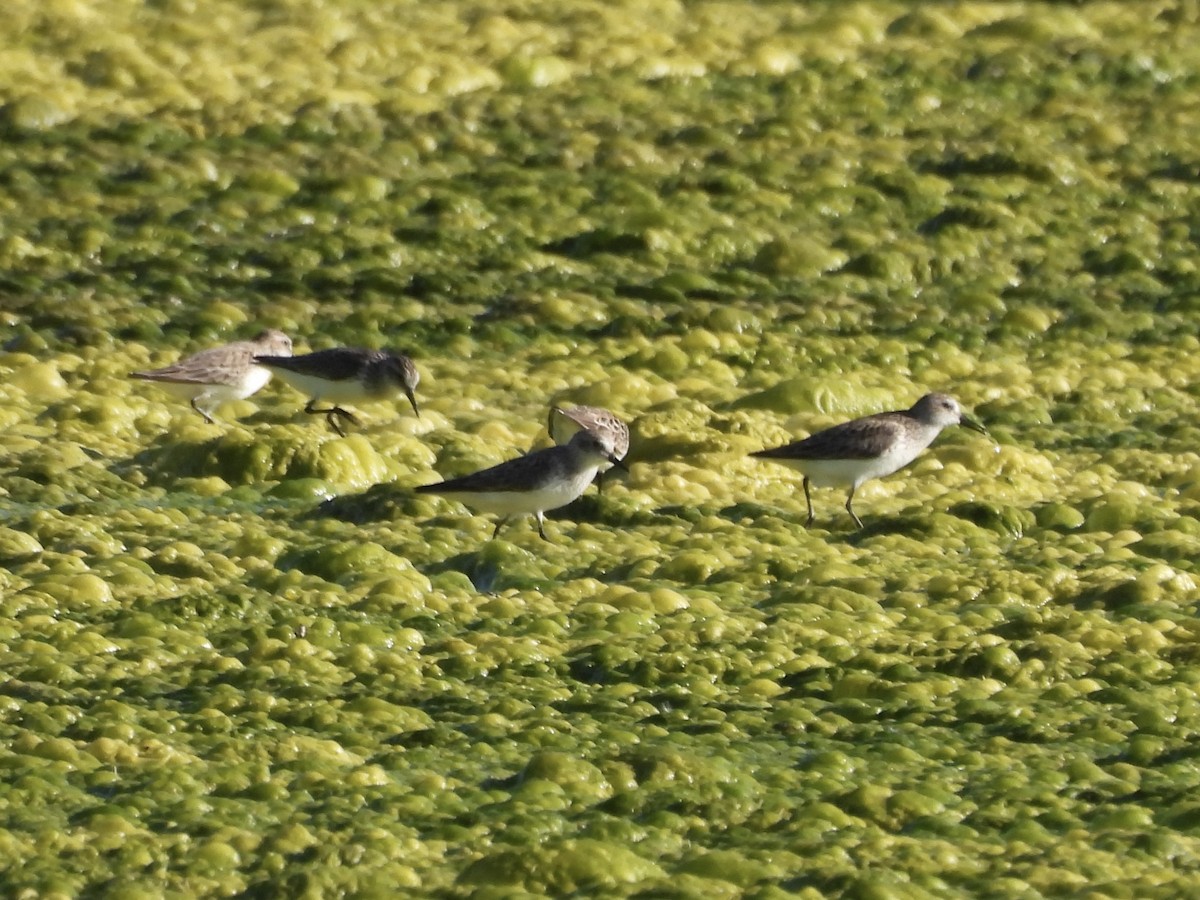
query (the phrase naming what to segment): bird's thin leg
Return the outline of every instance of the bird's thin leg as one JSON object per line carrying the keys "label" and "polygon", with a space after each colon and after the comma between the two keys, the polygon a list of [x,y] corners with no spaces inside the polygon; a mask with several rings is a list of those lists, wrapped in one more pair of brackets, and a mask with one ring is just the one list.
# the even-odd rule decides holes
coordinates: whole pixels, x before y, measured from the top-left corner
{"label": "bird's thin leg", "polygon": [[544,531],[544,520],[543,513],[539,511],[535,513],[539,536],[544,540],[548,540]]}
{"label": "bird's thin leg", "polygon": [[309,400],[304,408],[304,412],[308,414],[325,414],[328,425],[340,436],[345,438],[345,434],[336,420],[338,409],[336,406],[325,409],[320,409],[316,407],[317,398],[313,398]]}
{"label": "bird's thin leg", "polygon": [[330,408],[320,409],[315,406],[317,401],[315,397],[309,400],[304,409],[307,414],[325,414],[329,425],[341,438],[346,436],[338,421],[339,417],[347,420],[354,425],[360,424],[356,417],[348,411],[336,405]]}
{"label": "bird's thin leg", "polygon": [[502,516],[498,522],[492,536],[493,541],[498,536],[502,527],[508,520],[509,516]]}
{"label": "bird's thin leg", "polygon": [[597,487],[598,494],[602,495],[603,491],[603,472],[598,471],[594,480]]}
{"label": "bird's thin leg", "polygon": [[[330,412],[330,415],[339,417],[348,421],[355,426],[359,426],[360,422],[352,413],[340,407],[335,406]],[[338,428],[339,434],[345,435],[340,428]]]}
{"label": "bird's thin leg", "polygon": [[360,423],[356,416],[349,411],[335,406],[332,411],[341,417],[347,420],[352,424],[358,426]]}
{"label": "bird's thin leg", "polygon": [[203,409],[197,404],[198,397],[191,399],[190,404],[193,409],[203,417],[208,424],[215,424],[215,420]]}
{"label": "bird's thin leg", "polygon": [[846,504],[846,508],[858,528],[861,530],[864,526],[861,520],[854,511],[852,507],[852,504],[856,488],[856,486],[851,486],[848,498]]}
{"label": "bird's thin leg", "polygon": [[810,480],[808,476],[803,477],[803,485],[807,507],[806,529],[812,526],[815,518],[810,493]]}

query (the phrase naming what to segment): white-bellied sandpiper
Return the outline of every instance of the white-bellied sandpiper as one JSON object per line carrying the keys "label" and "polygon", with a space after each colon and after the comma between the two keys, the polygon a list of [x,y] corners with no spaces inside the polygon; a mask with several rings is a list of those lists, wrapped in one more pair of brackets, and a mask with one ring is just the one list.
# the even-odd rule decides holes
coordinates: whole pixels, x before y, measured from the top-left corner
{"label": "white-bellied sandpiper", "polygon": [[856,419],[830,427],[801,440],[779,447],[756,452],[752,456],[781,463],[801,472],[808,513],[806,527],[812,525],[814,516],[809,487],[849,486],[849,495],[845,507],[859,529],[864,526],[852,506],[856,489],[866,481],[888,475],[908,465],[927,448],[945,427],[960,424],[987,435],[983,425],[963,413],[958,403],[951,397],[940,393],[929,393],[907,410],[886,412]]}
{"label": "white-bellied sandpiper", "polygon": [[152,382],[176,396],[189,400],[191,407],[209,423],[215,423],[211,413],[222,403],[250,397],[271,380],[271,370],[255,362],[258,355],[271,355],[275,358],[287,358],[293,349],[291,339],[280,331],[268,328],[250,340],[235,342],[202,351],[187,357],[170,366],[148,371],[132,372],[129,377]]}
{"label": "white-bellied sandpiper", "polygon": [[[357,348],[331,348],[297,356],[262,355],[255,358],[258,363],[277,373],[281,379],[310,398],[304,409],[308,414],[325,414],[329,425],[340,436],[345,436],[338,419],[344,419],[357,426],[358,420],[352,413],[340,407],[338,403],[383,400],[401,394],[406,395],[416,415],[420,415],[414,391],[421,378],[410,357],[392,351]],[[316,404],[323,400],[334,404],[326,408],[317,408]]]}
{"label": "white-bellied sandpiper", "polygon": [[416,492],[435,494],[458,501],[476,510],[501,516],[492,537],[496,537],[507,520],[514,515],[533,514],[536,518],[539,535],[545,540],[543,512],[561,507],[577,499],[592,481],[602,463],[607,462],[623,467],[623,463],[616,457],[611,437],[581,430],[565,445],[546,448],[474,473],[439,483],[417,487]]}

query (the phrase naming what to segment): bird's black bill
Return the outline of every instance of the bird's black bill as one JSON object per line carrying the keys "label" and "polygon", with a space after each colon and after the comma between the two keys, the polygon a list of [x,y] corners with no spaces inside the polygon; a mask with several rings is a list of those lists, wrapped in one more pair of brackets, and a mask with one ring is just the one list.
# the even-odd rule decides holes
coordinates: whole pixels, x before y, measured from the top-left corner
{"label": "bird's black bill", "polygon": [[415,397],[415,394],[411,392],[407,392],[407,396],[411,404],[415,414],[420,419],[420,414],[417,401]]}
{"label": "bird's black bill", "polygon": [[612,463],[613,466],[618,468],[627,472],[630,470],[623,460],[613,455],[607,456],[608,461]]}
{"label": "bird's black bill", "polygon": [[988,431],[982,423],[968,416],[962,415],[960,421],[961,425],[984,435],[989,435]]}

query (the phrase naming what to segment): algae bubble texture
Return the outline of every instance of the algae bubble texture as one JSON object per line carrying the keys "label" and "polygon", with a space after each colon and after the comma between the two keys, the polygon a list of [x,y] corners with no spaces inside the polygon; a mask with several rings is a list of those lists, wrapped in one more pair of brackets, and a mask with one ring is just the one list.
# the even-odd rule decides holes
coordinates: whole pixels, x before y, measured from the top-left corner
{"label": "algae bubble texture", "polygon": [[[0,881],[13,896],[702,897],[1185,896],[1199,889],[1197,563],[1200,546],[1196,210],[1200,205],[1200,14],[1191,2],[998,3],[186,2],[133,5],[95,0],[7,8],[0,62],[0,749]],[[219,428],[126,375],[268,327],[288,332],[300,352],[344,343],[409,351],[421,370],[421,420],[399,405],[366,404],[344,441],[301,413],[304,398],[277,384],[219,410]],[[492,522],[409,489],[499,462],[541,443],[550,402],[607,406],[632,423],[631,469],[550,518],[547,544],[524,522],[489,543]],[[930,389],[948,391],[988,425],[997,443],[951,429],[910,469],[859,491],[865,531],[852,531],[834,492],[817,492],[818,526],[808,531],[798,478],[746,456],[853,416],[907,406]]]}

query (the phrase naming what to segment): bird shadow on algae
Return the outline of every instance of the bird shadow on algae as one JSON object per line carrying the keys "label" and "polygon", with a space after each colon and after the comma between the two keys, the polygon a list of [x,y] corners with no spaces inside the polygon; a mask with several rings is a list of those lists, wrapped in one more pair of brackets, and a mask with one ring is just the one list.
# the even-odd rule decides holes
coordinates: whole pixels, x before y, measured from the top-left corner
{"label": "bird shadow on algae", "polygon": [[[532,526],[532,517],[515,517],[505,525],[498,539],[487,537],[470,548],[440,561],[425,563],[418,568],[430,578],[450,572],[463,574],[480,593],[491,594],[510,589],[547,589],[559,580],[542,575],[537,553],[525,548],[526,540],[519,530]],[[330,518],[356,525],[391,521],[401,518],[417,519],[430,528],[461,527],[463,521],[473,515],[468,510],[429,517],[427,501],[396,485],[380,484],[358,494],[348,494],[326,500],[300,518],[305,519]],[[606,524],[606,505],[593,497],[580,500],[546,515],[553,524],[546,528],[550,544],[560,545],[570,541],[572,528],[587,521]],[[495,516],[483,516],[487,521],[495,523]]]}

